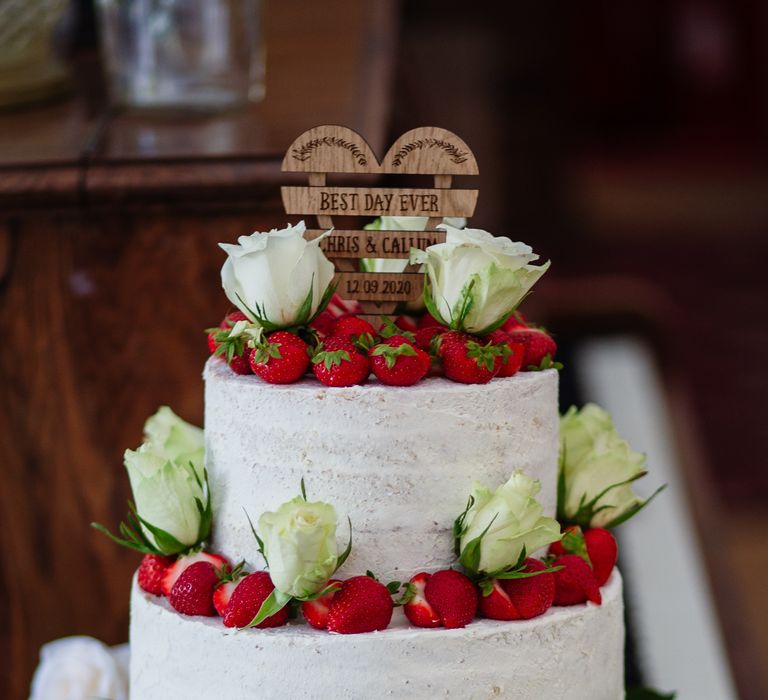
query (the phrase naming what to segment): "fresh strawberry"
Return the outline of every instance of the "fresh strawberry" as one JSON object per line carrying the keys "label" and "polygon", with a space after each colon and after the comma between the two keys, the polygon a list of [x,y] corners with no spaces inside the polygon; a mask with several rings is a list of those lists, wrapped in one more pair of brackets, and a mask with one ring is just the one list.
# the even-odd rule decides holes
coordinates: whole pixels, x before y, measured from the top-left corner
{"label": "fresh strawberry", "polygon": [[369,576],[356,576],[345,581],[334,597],[327,617],[327,628],[330,633],[353,634],[386,629],[391,621],[394,605],[387,587]]}
{"label": "fresh strawberry", "polygon": [[409,595],[408,601],[404,606],[404,612],[409,621],[415,626],[427,628],[438,627],[442,625],[441,618],[428,602],[424,596],[424,591],[431,574],[421,572],[411,578],[408,585]]}
{"label": "fresh strawberry", "polygon": [[217,554],[209,553],[200,551],[193,553],[181,556],[166,569],[162,579],[162,591],[164,595],[169,596],[174,584],[182,573],[191,565],[198,562],[203,561],[211,563],[216,570],[228,571],[231,567],[227,559]]}
{"label": "fresh strawberry", "polygon": [[501,366],[497,375],[499,377],[510,377],[517,373],[521,368],[523,363],[525,352],[525,344],[514,342],[509,334],[500,330],[496,330],[489,335],[490,340],[495,344],[508,349],[503,352]]}
{"label": "fresh strawberry", "polygon": [[560,556],[571,553],[581,553],[577,549],[572,546],[574,542],[578,544],[578,537],[582,536],[580,527],[576,525],[571,525],[562,530],[563,538],[550,544],[548,549],[548,553],[555,556]]}
{"label": "fresh strawberry", "polygon": [[367,356],[363,355],[358,351],[350,338],[342,336],[332,336],[321,343],[318,347],[312,360],[314,374],[324,385],[337,387],[350,386],[363,383],[368,377],[370,373],[370,364]]}
{"label": "fresh strawberry", "polygon": [[513,329],[518,328],[528,328],[527,322],[523,314],[516,310],[504,323],[501,327],[502,331],[508,332]]}
{"label": "fresh strawberry", "polygon": [[473,620],[476,615],[478,607],[478,593],[472,581],[462,573],[449,569],[445,569],[432,574],[426,584],[424,594],[427,601],[440,617],[444,628],[458,628],[463,627]]}
{"label": "fresh strawberry", "polygon": [[215,589],[213,595],[213,604],[216,611],[220,617],[224,617],[232,595],[239,582],[237,581],[227,581],[219,584]]}
{"label": "fresh strawberry", "polygon": [[410,386],[421,380],[429,371],[431,364],[430,356],[422,350],[417,348],[405,337],[401,335],[393,335],[372,348],[369,354],[372,369],[377,378],[384,384],[396,386]]}
{"label": "fresh strawberry", "polygon": [[[309,625],[317,629],[326,629],[328,620],[328,616],[334,597],[338,591],[332,591],[319,598],[309,601],[302,602],[302,612]],[[340,588],[342,584],[341,580],[332,579],[327,583],[336,585]]]}
{"label": "fresh strawberry", "polygon": [[326,308],[326,309],[316,316],[314,320],[310,324],[310,328],[311,328],[322,336],[327,336],[333,334],[334,327],[336,322],[336,318],[330,310]]}
{"label": "fresh strawberry", "polygon": [[443,326],[430,326],[417,329],[415,336],[415,344],[422,350],[431,354],[433,353],[433,341],[436,337],[445,332],[447,328]]}
{"label": "fresh strawberry", "polygon": [[[244,331],[249,329],[253,331],[256,327],[238,310],[227,315],[218,328],[207,329],[208,335],[208,347],[215,356],[223,358],[234,372],[238,374],[251,374],[249,359],[251,351],[247,343],[249,337]],[[235,324],[239,325],[235,331]]]}
{"label": "fresh strawberry", "polygon": [[310,361],[307,344],[296,335],[287,331],[277,331],[270,334],[263,342],[256,345],[250,357],[250,363],[253,373],[272,384],[285,384],[295,382],[303,376],[309,365]]}
{"label": "fresh strawberry", "polygon": [[239,583],[247,574],[244,570],[244,562],[241,562],[230,571],[218,571],[220,583],[216,588],[213,595],[213,605],[220,617],[224,617],[227,608],[233,592]]}
{"label": "fresh strawberry", "polygon": [[[555,358],[557,347],[556,342],[542,329],[525,327],[511,328],[508,332],[512,342],[525,344],[525,352],[522,366],[524,370],[536,369],[551,365]],[[546,361],[549,355],[549,362]]]}
{"label": "fresh strawberry", "polygon": [[410,317],[401,315],[396,319],[394,323],[401,331],[409,333],[415,333],[418,328],[415,322]]}
{"label": "fresh strawberry", "polygon": [[163,578],[167,569],[173,562],[175,558],[152,554],[147,554],[142,559],[138,571],[137,578],[139,586],[145,591],[154,595],[160,596],[164,595],[162,585]]}
{"label": "fresh strawberry", "polygon": [[468,340],[464,343],[456,342],[440,343],[440,352],[443,362],[443,371],[446,377],[456,382],[471,384],[483,384],[489,382],[500,370],[504,354],[504,349],[490,341],[484,344],[479,339],[475,340]]}
{"label": "fresh strawberry", "polygon": [[[512,604],[522,619],[528,619],[539,616],[548,610],[554,602],[556,585],[555,573],[546,572],[529,578],[509,579],[503,580],[501,583]],[[543,562],[532,558],[527,558],[523,572],[541,571],[547,568]]]}
{"label": "fresh strawberry", "polygon": [[505,589],[504,584],[507,582],[496,579],[493,582],[493,587],[489,595],[481,595],[479,599],[479,611],[482,616],[487,618],[499,620],[515,620],[520,618],[520,615]]}
{"label": "fresh strawberry", "polygon": [[464,347],[468,341],[478,341],[476,337],[460,331],[448,330],[438,336],[434,343],[436,348],[438,357],[443,357],[446,352],[450,352],[455,347]]}
{"label": "fresh strawberry", "polygon": [[221,322],[219,328],[231,328],[235,323],[239,321],[243,321],[250,322],[247,316],[242,312],[238,310],[234,310],[226,314],[225,318]]}
{"label": "fresh strawberry", "polygon": [[376,330],[370,322],[353,315],[346,315],[337,319],[333,327],[332,335],[345,337],[353,340],[368,333],[373,338],[376,334]]}
{"label": "fresh strawberry", "polygon": [[[268,572],[260,571],[246,576],[239,582],[231,596],[222,623],[227,627],[246,627],[256,616],[262,604],[275,589]],[[288,622],[289,612],[287,605],[275,614],[267,618],[255,627],[260,629],[283,626]]]}
{"label": "fresh strawberry", "polygon": [[172,587],[169,597],[170,604],[176,610],[186,615],[212,616],[217,613],[213,605],[213,592],[219,581],[219,576],[213,564],[206,561],[198,561],[187,567],[178,578]]}
{"label": "fresh strawberry", "polygon": [[587,562],[581,557],[575,554],[566,554],[555,559],[554,566],[564,567],[555,573],[555,596],[554,601],[555,605],[564,606],[579,604],[588,601],[601,605],[601,594],[592,570]]}
{"label": "fresh strawberry", "polygon": [[591,528],[584,533],[584,538],[597,585],[602,586],[606,583],[612,572],[617,560],[618,548],[615,538],[608,530],[601,528]]}
{"label": "fresh strawberry", "polygon": [[442,323],[433,317],[429,312],[425,312],[418,320],[417,325],[418,329],[428,328],[437,326],[444,327]]}
{"label": "fresh strawberry", "polygon": [[324,336],[333,334],[335,324],[337,319],[342,316],[362,313],[362,309],[358,301],[352,300],[344,300],[337,294],[333,294],[332,298],[324,311],[319,314],[312,322],[309,326]]}
{"label": "fresh strawberry", "polygon": [[207,338],[207,342],[209,350],[211,354],[215,354],[219,346],[219,344],[216,339],[218,331],[217,330],[213,330],[208,333]]}

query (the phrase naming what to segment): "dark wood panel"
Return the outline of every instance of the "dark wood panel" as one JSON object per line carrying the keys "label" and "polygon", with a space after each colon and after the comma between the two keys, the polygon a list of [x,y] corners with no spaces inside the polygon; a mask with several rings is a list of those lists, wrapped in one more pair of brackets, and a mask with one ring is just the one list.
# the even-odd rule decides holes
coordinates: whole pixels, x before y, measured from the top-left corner
{"label": "dark wood panel", "polygon": [[113,644],[127,639],[129,579],[139,559],[89,529],[91,519],[114,525],[123,514],[129,486],[122,465],[122,450],[139,444],[143,420],[161,404],[168,404],[186,418],[201,425],[203,402],[201,371],[207,352],[203,329],[219,321],[229,306],[220,288],[219,271],[224,256],[215,243],[233,240],[244,232],[281,225],[285,215],[277,213],[228,217],[185,216],[148,218],[127,213],[119,218],[47,217],[16,222],[2,230],[8,245],[6,273],[0,292],[0,332],[5,340],[0,359],[0,466],[4,488],[0,489],[0,591],[5,596],[0,615],[0,649],[6,660],[0,698],[25,698],[41,643],[75,633],[91,634]]}

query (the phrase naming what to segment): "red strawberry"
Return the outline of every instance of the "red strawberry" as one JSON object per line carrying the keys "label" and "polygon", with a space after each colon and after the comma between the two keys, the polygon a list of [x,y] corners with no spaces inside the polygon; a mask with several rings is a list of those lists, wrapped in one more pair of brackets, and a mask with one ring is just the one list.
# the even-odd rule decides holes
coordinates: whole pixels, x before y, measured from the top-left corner
{"label": "red strawberry", "polygon": [[464,343],[451,341],[446,344],[441,342],[440,351],[443,361],[443,370],[446,377],[456,382],[471,384],[483,384],[489,382],[500,370],[504,352],[502,347],[495,345],[490,340],[485,344],[478,340],[468,340]]}
{"label": "red strawberry", "polygon": [[441,334],[436,341],[437,355],[442,358],[445,353],[451,350],[454,346],[461,347],[465,346],[468,341],[472,340],[477,341],[476,337],[460,331],[450,330]]}
{"label": "red strawberry", "polygon": [[401,315],[394,322],[397,327],[402,331],[410,333],[414,333],[417,329],[417,325],[410,317]]}
{"label": "red strawberry", "polygon": [[592,566],[595,579],[598,586],[604,585],[610,576],[616,563],[618,552],[618,548],[616,540],[608,530],[601,528],[591,528],[584,533],[584,538]]}
{"label": "red strawberry", "polygon": [[325,385],[338,387],[349,386],[363,383],[368,377],[370,373],[370,364],[368,358],[357,350],[350,338],[341,336],[332,336],[320,344],[312,360],[314,374]]}
{"label": "red strawberry", "polygon": [[173,562],[175,558],[152,554],[147,554],[142,559],[138,571],[137,578],[140,588],[149,593],[159,596],[164,595],[162,585],[163,578],[167,569]]}
{"label": "red strawberry", "polygon": [[246,348],[243,356],[233,356],[232,360],[228,363],[230,368],[237,374],[244,375],[252,374],[252,369],[250,363],[251,350]]}
{"label": "red strawberry", "polygon": [[418,329],[415,334],[415,345],[426,352],[432,354],[433,350],[433,341],[436,337],[445,332],[447,328],[443,326],[431,326]]}
{"label": "red strawberry", "polygon": [[219,584],[215,589],[213,595],[213,604],[215,609],[219,616],[224,617],[232,595],[239,582],[237,581],[226,581]]}
{"label": "red strawberry", "polygon": [[201,561],[205,561],[211,563],[215,569],[226,571],[230,570],[230,565],[227,559],[217,554],[209,553],[200,551],[178,557],[166,570],[162,579],[162,591],[164,595],[169,596],[174,584],[183,572],[191,565]]}
{"label": "red strawberry", "polygon": [[488,335],[494,344],[507,348],[502,357],[501,366],[497,375],[500,377],[510,377],[517,373],[521,368],[523,363],[525,352],[525,344],[514,342],[507,332],[497,330]]}
{"label": "red strawberry", "polygon": [[[267,571],[261,571],[246,576],[239,582],[232,594],[223,619],[223,624],[227,627],[246,627],[254,619],[262,604],[275,588]],[[267,618],[255,627],[260,629],[283,626],[288,622],[289,612],[287,605],[275,614]]]}
{"label": "red strawberry", "polygon": [[518,328],[527,328],[527,322],[523,314],[516,310],[504,323],[501,327],[501,330],[508,332],[513,329]]}
{"label": "red strawberry", "polygon": [[213,605],[220,617],[224,617],[228,605],[231,598],[232,594],[242,578],[248,574],[243,571],[244,566],[244,562],[243,561],[228,573],[219,571],[219,575],[220,583],[216,588],[213,595]]}
{"label": "red strawberry", "polygon": [[562,566],[563,568],[555,573],[555,595],[554,604],[561,606],[565,606],[583,603],[588,600],[599,605],[601,601],[601,594],[592,570],[585,560],[576,554],[567,554],[557,558],[554,562],[554,566]]}
{"label": "red strawberry", "polygon": [[441,618],[444,628],[459,628],[465,626],[474,619],[478,608],[478,596],[476,588],[469,578],[457,571],[448,569],[435,572],[427,582],[424,593],[427,601]]}
{"label": "red strawberry", "polygon": [[219,344],[216,340],[217,330],[213,330],[208,333],[207,338],[207,342],[210,353],[213,354],[215,353],[219,346]]}
{"label": "red strawberry", "polygon": [[[502,585],[514,607],[518,611],[520,619],[528,619],[539,616],[548,610],[554,602],[556,585],[555,574],[550,572],[527,578],[502,580]],[[532,558],[527,558],[523,572],[541,571],[547,568],[543,562]]]}
{"label": "red strawberry", "polygon": [[424,596],[424,591],[431,574],[421,572],[412,577],[409,582],[409,588],[412,592],[412,596],[404,606],[404,611],[407,618],[414,626],[427,628],[438,627],[442,624],[440,617],[426,600]]}
{"label": "red strawberry", "polygon": [[238,310],[234,310],[226,314],[225,318],[222,321],[219,326],[221,328],[229,328],[233,326],[236,322],[241,321],[245,321],[250,322],[247,316],[242,312]]}
{"label": "red strawberry", "polygon": [[557,350],[557,346],[555,342],[544,330],[537,328],[524,328],[521,327],[509,329],[508,334],[513,342],[525,344],[525,353],[522,366],[525,371],[532,367],[537,368],[541,367],[548,354],[550,361],[554,360]]}
{"label": "red strawberry", "polygon": [[429,313],[425,312],[418,320],[417,325],[418,329],[420,329],[438,326],[444,327],[442,323],[436,319]]}
{"label": "red strawberry", "polygon": [[285,384],[294,382],[301,378],[307,370],[310,361],[307,344],[296,335],[287,331],[277,331],[270,334],[263,343],[256,346],[250,357],[250,363],[253,373],[272,384]]}
{"label": "red strawberry", "polygon": [[212,616],[217,613],[213,605],[213,593],[220,580],[215,567],[208,561],[199,561],[187,567],[174,583],[169,596],[170,605],[178,611],[186,615]]}
{"label": "red strawberry", "polygon": [[328,614],[327,631],[344,634],[352,634],[370,632],[387,628],[391,620],[394,606],[389,592],[383,584],[368,576],[356,576],[345,581],[340,590],[335,595]]}
{"label": "red strawberry", "polygon": [[562,530],[563,535],[563,539],[557,541],[550,544],[548,549],[548,553],[555,556],[560,556],[571,553],[580,553],[574,548],[570,548],[566,546],[569,542],[578,544],[578,539],[569,538],[569,533],[573,533],[577,538],[581,533],[581,528],[576,525],[571,525]]}
{"label": "red strawberry", "polygon": [[365,334],[370,334],[372,337],[376,335],[376,330],[370,322],[353,315],[345,315],[336,320],[333,328],[332,335],[355,339]]}
{"label": "red strawberry", "polygon": [[430,356],[422,350],[417,348],[405,337],[401,335],[393,335],[372,348],[369,354],[372,369],[377,378],[384,384],[396,386],[410,386],[421,380],[429,371],[431,364]]}
{"label": "red strawberry", "polygon": [[479,611],[481,615],[487,618],[499,620],[515,620],[520,618],[520,615],[505,589],[504,584],[507,582],[496,579],[493,582],[493,588],[489,595],[481,595],[479,599]]}
{"label": "red strawberry", "polygon": [[326,309],[319,314],[318,314],[310,324],[310,328],[316,331],[323,336],[331,335],[334,329],[336,318],[329,309]]}
{"label": "red strawberry", "polygon": [[238,374],[251,374],[249,359],[251,349],[246,345],[247,338],[242,333],[232,338],[229,334],[237,321],[244,321],[253,327],[245,316],[240,311],[229,313],[217,328],[208,329],[208,347],[214,355],[223,358],[234,372]]}
{"label": "red strawberry", "polygon": [[[306,601],[302,603],[302,612],[309,625],[318,629],[325,629],[327,626],[329,611],[335,595],[339,591],[333,591],[311,601]],[[342,583],[340,580],[332,579],[328,583],[337,585],[341,587]]]}

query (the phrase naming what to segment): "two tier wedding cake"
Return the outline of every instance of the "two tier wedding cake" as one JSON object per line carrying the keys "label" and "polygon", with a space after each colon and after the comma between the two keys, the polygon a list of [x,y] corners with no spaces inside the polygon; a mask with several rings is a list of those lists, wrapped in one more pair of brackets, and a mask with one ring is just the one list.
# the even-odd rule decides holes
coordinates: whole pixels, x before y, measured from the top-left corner
{"label": "two tier wedding cake", "polygon": [[308,240],[302,225],[246,236],[225,248],[222,287],[236,309],[207,333],[212,356],[205,365],[205,431],[187,424],[164,407],[146,422],[144,444],[125,455],[135,503],[114,539],[145,554],[133,585],[131,605],[131,699],[239,697],[263,698],[484,698],[618,700],[624,697],[624,635],[622,587],[611,530],[645,505],[629,485],[644,473],[644,460],[616,434],[608,414],[592,404],[559,417],[556,342],[519,313],[517,305],[546,270],[528,246],[481,231],[444,225],[445,241],[411,254],[426,276],[423,310],[412,304],[408,315],[378,320],[358,314],[355,304],[332,296],[334,273],[319,238]]}

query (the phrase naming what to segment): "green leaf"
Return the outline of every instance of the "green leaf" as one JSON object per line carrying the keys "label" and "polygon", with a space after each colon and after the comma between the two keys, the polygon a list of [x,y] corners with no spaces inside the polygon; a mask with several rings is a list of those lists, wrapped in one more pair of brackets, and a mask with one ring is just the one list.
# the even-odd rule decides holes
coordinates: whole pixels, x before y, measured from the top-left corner
{"label": "green leaf", "polygon": [[653,689],[634,687],[636,688],[627,689],[625,697],[626,700],[674,700],[676,693],[663,693]]}
{"label": "green leaf", "polygon": [[604,506],[595,510],[596,503],[608,493],[612,490],[633,482],[645,476],[648,471],[642,471],[637,474],[625,480],[618,482],[607,487],[600,492],[588,502],[584,503],[584,495],[576,512],[573,517],[566,520],[584,527],[589,526],[594,514],[605,508],[611,506]]}
{"label": "green leaf", "polygon": [[321,598],[329,593],[334,592],[341,590],[341,585],[337,583],[328,583],[319,591],[311,595],[303,596],[299,599],[296,599],[302,601],[307,602]]}
{"label": "green leaf", "polygon": [[400,589],[403,584],[399,581],[392,581],[388,583],[387,582],[386,587],[390,594],[393,595],[397,593]]}
{"label": "green leaf", "polygon": [[474,304],[474,300],[471,294],[473,288],[479,277],[474,273],[467,282],[463,286],[457,302],[451,310],[452,317],[449,326],[452,330],[464,330],[464,322]]}
{"label": "green leaf", "polygon": [[348,515],[349,532],[349,536],[347,545],[344,551],[338,556],[337,560],[337,564],[334,570],[334,573],[340,569],[346,561],[351,553],[352,547],[352,530],[351,519]]}
{"label": "green leaf", "polygon": [[455,520],[453,526],[454,550],[455,555],[459,557],[461,552],[460,549],[460,540],[466,530],[464,524],[468,513],[474,504],[475,500],[473,496],[470,495],[466,506],[464,510]]}
{"label": "green leaf", "polygon": [[423,292],[423,298],[425,306],[430,315],[443,325],[448,326],[449,324],[442,316],[434,300],[428,275],[425,273],[425,278]]}
{"label": "green leaf", "polygon": [[291,597],[275,588],[261,605],[256,615],[246,628],[254,627],[260,624],[265,620],[278,612],[290,602]]}
{"label": "green leaf", "polygon": [[552,566],[545,569],[529,572],[516,570],[498,573],[493,575],[494,578],[508,580],[530,578],[546,573],[553,573],[562,569],[562,566]]}
{"label": "green leaf", "polygon": [[306,490],[304,478],[302,476],[300,483],[300,488],[302,497],[305,502],[308,500]]}
{"label": "green leaf", "polygon": [[498,516],[497,512],[479,536],[470,541],[463,549],[460,556],[460,562],[464,568],[473,573],[477,573],[479,569],[479,564],[481,556],[481,548],[482,540],[489,530]]}
{"label": "green leaf", "polygon": [[479,588],[483,597],[488,597],[493,592],[494,584],[494,579],[490,578],[484,577],[478,583]]}
{"label": "green leaf", "polygon": [[89,526],[104,534],[117,544],[145,554],[161,554],[157,549],[132,539],[126,539],[120,538],[113,534],[105,527],[99,523],[93,521]]}
{"label": "green leaf", "polygon": [[614,528],[628,520],[644,508],[660,493],[666,488],[667,484],[663,484],[646,500],[629,508],[626,511],[610,521],[604,526],[607,529]]}
{"label": "green leaf", "polygon": [[416,591],[416,587],[412,582],[408,582],[404,584],[404,591],[401,597],[395,601],[395,606],[401,606],[405,605],[411,601],[415,597]]}
{"label": "green leaf", "polygon": [[145,520],[137,513],[137,517],[140,522],[152,535],[156,543],[158,548],[163,554],[167,555],[178,554],[190,547],[178,541],[174,536],[162,529],[153,525]]}
{"label": "green leaf", "polygon": [[268,568],[270,563],[268,562],[264,547],[264,543],[257,533],[248,513],[243,509],[245,513],[247,519],[252,533],[257,542],[258,549],[264,560]]}

